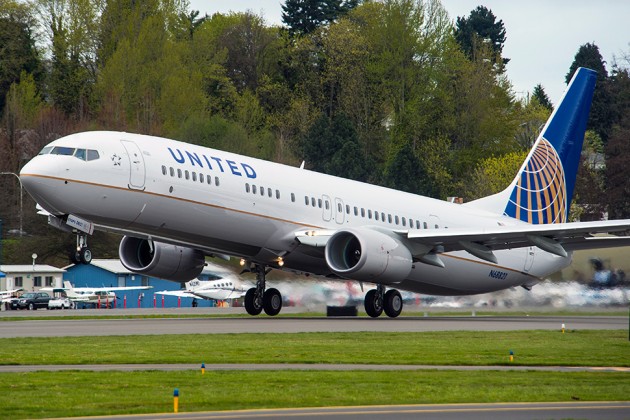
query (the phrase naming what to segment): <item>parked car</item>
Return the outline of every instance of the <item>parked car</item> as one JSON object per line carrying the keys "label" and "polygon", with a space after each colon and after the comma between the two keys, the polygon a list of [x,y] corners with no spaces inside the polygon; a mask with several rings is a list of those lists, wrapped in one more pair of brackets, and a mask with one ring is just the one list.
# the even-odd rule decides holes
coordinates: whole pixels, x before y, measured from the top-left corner
{"label": "parked car", "polygon": [[39,308],[48,308],[48,304],[51,298],[47,293],[41,292],[29,292],[25,293],[17,299],[11,302],[11,309],[22,309],[35,310]]}
{"label": "parked car", "polygon": [[57,298],[52,298],[48,303],[48,308],[49,310],[56,309],[67,309],[74,308],[74,304],[73,303],[69,298],[65,297],[61,297]]}

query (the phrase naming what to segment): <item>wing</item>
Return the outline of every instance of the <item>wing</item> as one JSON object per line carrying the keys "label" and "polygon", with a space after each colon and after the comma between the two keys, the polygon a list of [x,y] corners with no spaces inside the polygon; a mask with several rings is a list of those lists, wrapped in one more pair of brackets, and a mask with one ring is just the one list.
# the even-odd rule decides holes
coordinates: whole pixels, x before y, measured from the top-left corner
{"label": "wing", "polygon": [[[556,255],[566,257],[568,251],[623,246],[630,245],[630,236],[625,236],[630,230],[630,219],[619,220],[532,225],[525,223],[518,223],[510,225],[487,228],[404,230],[388,231],[388,235],[397,237],[408,247],[416,260],[432,265],[443,266],[437,255],[444,252],[465,251],[477,257],[496,264],[497,260],[492,251],[533,246]],[[316,248],[323,248],[336,231],[324,230],[297,231],[296,237],[301,244]],[[382,232],[383,228],[373,228]],[[620,236],[601,236],[615,234]]]}
{"label": "wing", "polygon": [[123,291],[136,290],[145,290],[153,288],[153,286],[131,286],[129,287],[111,287],[89,288],[74,288],[73,290],[76,292],[89,292],[91,293],[100,291],[107,292]]}
{"label": "wing", "polygon": [[172,296],[181,297],[192,298],[196,297],[189,291],[185,290],[179,290],[177,291],[162,291],[154,292],[154,294],[161,295]]}

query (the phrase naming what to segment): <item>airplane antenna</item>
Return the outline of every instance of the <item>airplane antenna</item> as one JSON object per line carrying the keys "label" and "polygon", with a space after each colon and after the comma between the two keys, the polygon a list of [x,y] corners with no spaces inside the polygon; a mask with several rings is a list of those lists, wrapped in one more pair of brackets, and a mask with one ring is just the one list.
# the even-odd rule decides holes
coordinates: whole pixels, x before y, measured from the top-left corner
{"label": "airplane antenna", "polygon": [[300,166],[300,169],[304,169],[305,163],[305,161],[303,160]]}

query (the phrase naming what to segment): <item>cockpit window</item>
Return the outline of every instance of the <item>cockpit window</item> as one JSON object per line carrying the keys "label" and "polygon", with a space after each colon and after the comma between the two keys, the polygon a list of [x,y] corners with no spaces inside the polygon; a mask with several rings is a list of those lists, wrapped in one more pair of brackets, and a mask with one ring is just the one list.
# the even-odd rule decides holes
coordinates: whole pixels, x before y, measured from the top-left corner
{"label": "cockpit window", "polygon": [[51,152],[51,154],[57,155],[61,155],[72,156],[76,150],[73,148],[59,146],[55,146]]}
{"label": "cockpit window", "polygon": [[74,154],[75,157],[82,160],[86,160],[86,150],[84,149],[77,149],[75,153]]}
{"label": "cockpit window", "polygon": [[97,150],[85,149],[78,149],[60,146],[46,146],[40,151],[39,155],[43,155],[50,154],[58,155],[73,156],[81,160],[87,161],[91,161],[96,160],[100,158],[100,154]]}

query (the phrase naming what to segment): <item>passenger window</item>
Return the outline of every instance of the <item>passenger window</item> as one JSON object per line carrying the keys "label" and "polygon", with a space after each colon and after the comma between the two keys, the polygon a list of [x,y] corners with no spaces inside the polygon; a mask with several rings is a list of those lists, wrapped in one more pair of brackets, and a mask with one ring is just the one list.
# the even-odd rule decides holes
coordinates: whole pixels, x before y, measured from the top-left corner
{"label": "passenger window", "polygon": [[327,211],[330,207],[330,204],[328,200],[327,199],[324,203],[325,204],[325,208]]}
{"label": "passenger window", "polygon": [[355,205],[354,210],[354,215],[357,216],[358,216],[358,209]]}
{"label": "passenger window", "polygon": [[317,201],[319,209],[320,208],[322,208],[322,199],[318,199]]}
{"label": "passenger window", "polygon": [[218,186],[220,185],[219,178],[217,177],[215,177],[215,185]]}
{"label": "passenger window", "polygon": [[212,177],[209,175],[206,176],[207,183],[208,185],[212,185]]}
{"label": "passenger window", "polygon": [[256,185],[252,185],[252,190],[253,194],[256,194],[257,193],[257,189]]}
{"label": "passenger window", "polygon": [[420,230],[418,229],[422,228],[420,226],[420,221],[416,220],[416,229]]}
{"label": "passenger window", "polygon": [[276,198],[279,199],[280,199],[280,191],[278,190],[276,190]]}
{"label": "passenger window", "polygon": [[311,197],[311,203],[312,207],[316,207],[316,202],[314,197]]}
{"label": "passenger window", "polygon": [[404,217],[401,218],[402,224],[403,225],[401,226],[406,227],[406,218]]}
{"label": "passenger window", "polygon": [[396,214],[395,219],[395,224],[398,225],[399,223],[399,218]]}
{"label": "passenger window", "polygon": [[175,171],[173,167],[171,167],[169,168],[170,176],[173,177],[175,176]]}
{"label": "passenger window", "polygon": [[350,206],[348,205],[346,205],[346,213],[349,214],[350,214]]}
{"label": "passenger window", "polygon": [[378,221],[379,221],[379,214],[376,210],[374,213],[375,220]]}
{"label": "passenger window", "polygon": [[196,172],[192,172],[192,181],[196,182],[197,180],[197,174]]}
{"label": "passenger window", "polygon": [[336,210],[340,213],[343,211],[342,206],[342,204],[340,203],[338,203],[338,210]]}
{"label": "passenger window", "polygon": [[392,223],[392,218],[391,214],[388,214],[388,223],[392,224],[390,223]]}
{"label": "passenger window", "polygon": [[201,172],[199,175],[199,179],[200,183],[204,183],[204,179],[205,177]]}
{"label": "passenger window", "polygon": [[439,225],[437,224],[435,224],[435,229],[439,229]]}
{"label": "passenger window", "polygon": [[177,169],[177,172],[178,178],[182,178],[182,173],[181,169]]}
{"label": "passenger window", "polygon": [[295,202],[295,194],[293,193],[291,193],[291,202]]}
{"label": "passenger window", "polygon": [[250,193],[250,184],[248,183],[246,183],[245,186],[246,193]]}
{"label": "passenger window", "polygon": [[365,209],[363,208],[361,208],[361,217],[365,217]]}
{"label": "passenger window", "polygon": [[167,175],[167,170],[166,166],[162,165],[162,173],[163,175]]}
{"label": "passenger window", "polygon": [[272,190],[273,189],[269,188],[267,190],[268,197],[271,198],[272,196]]}
{"label": "passenger window", "polygon": [[372,211],[368,209],[368,219],[372,219]]}
{"label": "passenger window", "polygon": [[263,196],[265,195],[265,188],[261,186],[260,189],[260,195]]}
{"label": "passenger window", "polygon": [[309,205],[309,199],[306,195],[305,197],[305,204],[308,205]]}
{"label": "passenger window", "polygon": [[190,177],[189,176],[189,171],[187,170],[185,170],[185,178],[187,181]]}
{"label": "passenger window", "polygon": [[424,229],[428,229],[428,227],[427,222],[423,222],[423,227]]}

